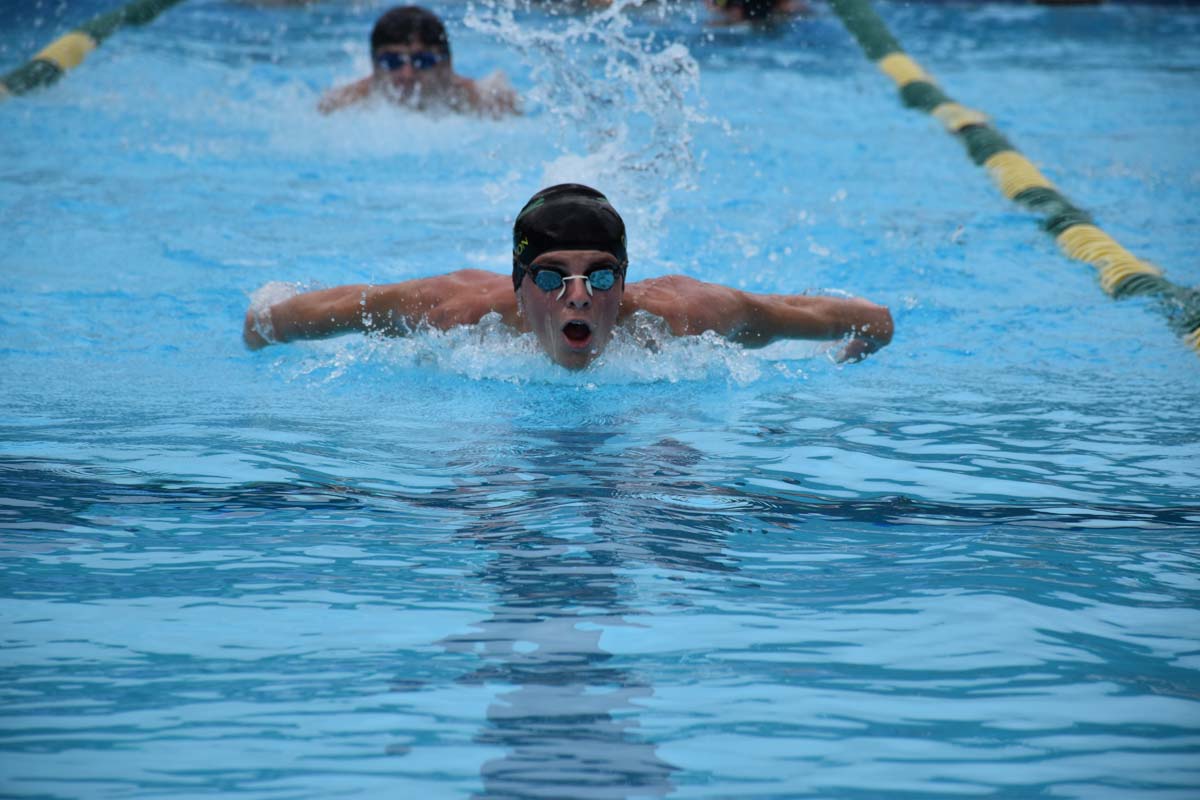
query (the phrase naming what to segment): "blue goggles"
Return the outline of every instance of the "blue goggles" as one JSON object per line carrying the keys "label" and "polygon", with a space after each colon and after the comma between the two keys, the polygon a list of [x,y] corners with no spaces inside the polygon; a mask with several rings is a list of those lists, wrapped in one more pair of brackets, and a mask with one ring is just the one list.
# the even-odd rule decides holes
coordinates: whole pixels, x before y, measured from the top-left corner
{"label": "blue goggles", "polygon": [[530,273],[535,284],[544,291],[549,292],[560,289],[556,299],[560,299],[566,294],[566,281],[577,280],[583,280],[589,296],[593,295],[593,288],[602,291],[610,290],[616,283],[620,271],[619,267],[610,268],[606,267],[593,270],[586,275],[565,276],[556,269],[545,267],[534,267],[524,266],[525,271]]}
{"label": "blue goggles", "polygon": [[413,53],[381,52],[374,56],[374,64],[381,69],[388,72],[400,70],[406,65],[410,65],[414,71],[424,71],[432,68],[442,61],[444,57],[438,53],[430,51],[421,51]]}

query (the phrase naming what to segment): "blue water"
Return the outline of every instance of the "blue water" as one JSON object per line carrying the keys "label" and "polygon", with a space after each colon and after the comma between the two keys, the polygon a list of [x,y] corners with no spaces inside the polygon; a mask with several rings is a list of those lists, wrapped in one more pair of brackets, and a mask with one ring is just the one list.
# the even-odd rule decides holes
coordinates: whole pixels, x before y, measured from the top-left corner
{"label": "blue water", "polygon": [[[295,10],[190,0],[145,28],[120,32],[51,90],[0,105],[0,640],[0,795],[45,798],[805,797],[1194,798],[1200,790],[1200,367],[1148,299],[1108,300],[1089,266],[1066,260],[1029,214],[1007,202],[934,121],[907,109],[828,12],[767,35],[707,28],[697,4],[659,4],[606,18],[443,2],[460,72],[479,77],[500,66],[525,97],[525,116],[501,122],[428,118],[384,107],[324,118],[314,111],[321,90],[366,70],[365,32],[384,4],[326,2]],[[835,366],[822,344],[790,343],[750,352],[708,339],[676,340],[653,352],[620,340],[593,370],[571,375],[550,364],[529,341],[489,327],[387,341],[353,337],[246,352],[238,336],[250,295],[273,280],[305,287],[406,279],[466,266],[504,271],[511,215],[541,185],[568,178],[600,185],[627,218],[634,278],[678,272],[759,291],[844,292],[890,305],[898,327],[892,345],[861,364]],[[882,3],[879,9],[904,45],[959,101],[984,109],[1015,144],[1122,243],[1184,285],[1199,284],[1200,13],[1193,7]],[[27,5],[0,34],[0,59],[12,66],[107,3]]]}

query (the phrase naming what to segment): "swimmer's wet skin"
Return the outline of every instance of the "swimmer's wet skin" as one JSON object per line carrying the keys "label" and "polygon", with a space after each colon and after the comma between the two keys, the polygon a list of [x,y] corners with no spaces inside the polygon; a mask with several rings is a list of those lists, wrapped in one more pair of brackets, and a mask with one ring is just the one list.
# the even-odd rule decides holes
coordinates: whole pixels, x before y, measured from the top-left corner
{"label": "swimmer's wet skin", "polygon": [[677,275],[626,283],[627,260],[625,229],[621,218],[602,193],[580,184],[561,184],[536,193],[517,216],[514,226],[512,278],[483,270],[462,270],[443,275],[381,286],[351,285],[297,295],[265,308],[251,308],[245,315],[243,338],[250,349],[293,340],[322,338],[349,332],[375,332],[402,337],[423,324],[439,329],[476,324],[487,314],[497,313],[505,325],[519,332],[532,332],[551,360],[569,369],[583,369],[604,351],[615,329],[640,310],[662,318],[675,336],[699,335],[709,330],[746,347],[760,347],[779,339],[847,340],[837,356],[840,361],[857,360],[891,342],[894,324],[887,308],[862,299],[754,294]]}

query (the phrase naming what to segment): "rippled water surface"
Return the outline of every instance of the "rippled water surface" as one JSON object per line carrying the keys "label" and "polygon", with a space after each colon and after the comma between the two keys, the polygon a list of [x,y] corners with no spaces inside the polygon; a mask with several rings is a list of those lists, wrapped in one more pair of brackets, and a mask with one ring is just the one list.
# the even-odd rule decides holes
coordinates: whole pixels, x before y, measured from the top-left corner
{"label": "rippled water surface", "polygon": [[[1109,301],[1088,266],[1066,260],[1029,215],[1005,201],[935,122],[905,108],[828,11],[769,34],[709,28],[698,5],[662,3],[592,16],[485,3],[442,3],[460,72],[479,77],[501,67],[523,94],[526,114],[514,120],[431,119],[380,106],[324,119],[314,109],[322,89],[366,70],[365,33],[383,4],[322,2],[300,9],[188,0],[145,28],[120,32],[52,90],[0,104],[0,529],[0,795],[38,798],[621,797],[1194,797],[1200,790],[1200,367],[1149,300]],[[526,340],[491,325],[389,341],[351,337],[246,353],[238,336],[249,295],[274,280],[301,287],[401,280],[468,266],[504,271],[512,213],[540,186],[564,179],[594,183],[610,195],[629,223],[634,278],[680,272],[757,291],[850,292],[891,306],[898,328],[892,346],[861,364],[835,366],[823,344],[789,343],[749,352],[710,338],[664,341],[647,319],[584,374],[563,373]],[[1078,8],[932,3],[879,5],[898,37],[958,100],[985,109],[1016,145],[1122,243],[1184,285],[1198,285],[1200,17],[1195,8],[1118,5]],[[12,66],[107,3],[30,4],[0,34],[0,58]]]}

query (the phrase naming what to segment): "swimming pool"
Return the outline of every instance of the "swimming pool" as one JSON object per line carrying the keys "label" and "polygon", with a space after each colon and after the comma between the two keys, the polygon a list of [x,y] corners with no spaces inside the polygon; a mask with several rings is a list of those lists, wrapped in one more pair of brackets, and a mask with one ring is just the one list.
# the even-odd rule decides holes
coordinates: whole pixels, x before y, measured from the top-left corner
{"label": "swimming pool", "polygon": [[[525,117],[501,122],[422,118],[386,108],[323,118],[313,108],[321,90],[365,70],[364,33],[382,3],[267,9],[216,0],[188,0],[146,28],[121,32],[52,90],[0,105],[0,190],[5,232],[0,309],[0,524],[4,529],[0,792],[35,797],[650,797],[1192,797],[1200,785],[1200,433],[1194,412],[1200,369],[1146,299],[1108,300],[1089,267],[1065,259],[1031,216],[1005,201],[934,121],[908,110],[828,12],[767,36],[707,28],[690,6],[659,5],[609,20],[443,2],[460,72],[477,76],[501,66],[528,99]],[[238,337],[249,294],[273,280],[311,286],[399,280],[470,265],[504,272],[511,215],[536,188],[564,178],[592,182],[608,193],[629,224],[633,278],[679,272],[759,291],[843,291],[889,304],[898,323],[894,343],[863,363],[838,367],[808,342],[747,351],[703,339],[672,342],[652,353],[620,341],[594,370],[569,375],[500,330],[457,331],[392,341],[346,338],[246,353]],[[1183,285],[1196,285],[1200,162],[1190,139],[1200,123],[1196,8],[879,3],[898,38],[959,99],[991,114],[1001,130],[1120,241]],[[0,54],[12,65],[107,4],[87,1],[0,32]]]}

